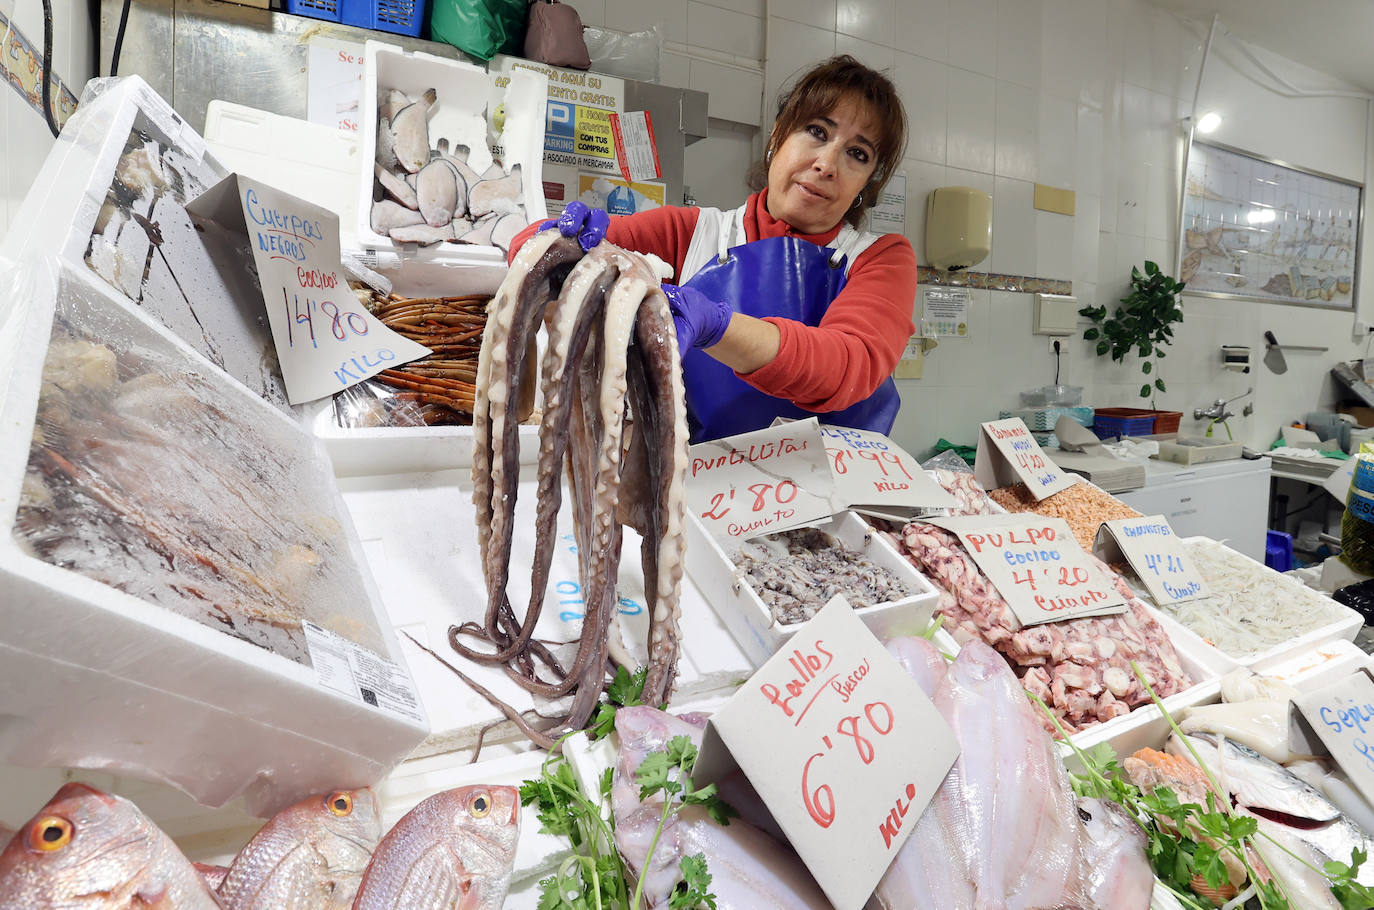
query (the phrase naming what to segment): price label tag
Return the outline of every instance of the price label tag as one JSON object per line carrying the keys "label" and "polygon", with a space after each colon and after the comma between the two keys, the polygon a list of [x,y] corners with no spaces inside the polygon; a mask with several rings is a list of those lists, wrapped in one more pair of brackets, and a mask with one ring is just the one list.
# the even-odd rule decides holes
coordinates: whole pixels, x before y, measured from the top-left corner
{"label": "price label tag", "polygon": [[232,230],[244,230],[252,250],[289,402],[295,404],[325,397],[379,373],[431,353],[429,349],[390,330],[366,310],[348,286],[341,266],[337,216],[325,209],[241,175],[230,175],[186,207],[191,216],[215,221]]}
{"label": "price label tag", "polygon": [[1003,516],[976,516],[926,519],[931,523],[954,533],[1024,626],[1094,615],[1107,615],[1126,612],[1125,600],[1107,576],[1094,565],[1076,541],[1065,520],[1026,513]]}
{"label": "price label tag", "polygon": [[1298,709],[1333,757],[1367,799],[1374,801],[1374,679],[1365,668],[1340,682],[1293,700]]}
{"label": "price label tag", "polygon": [[658,179],[662,176],[651,117],[649,111],[638,111],[621,114],[613,113],[609,114],[617,158],[626,181],[631,183]]}
{"label": "price label tag", "polygon": [[975,478],[987,489],[1001,488],[1017,481],[1024,482],[1036,500],[1041,500],[1078,482],[1078,476],[1063,473],[1042,451],[1020,417],[982,423],[975,458]]}
{"label": "price label tag", "polygon": [[687,491],[688,506],[729,554],[736,550],[738,542],[755,536],[812,524],[833,514],[831,499],[835,489],[817,419],[811,418],[690,446]]}
{"label": "price label tag", "polygon": [[896,520],[906,520],[933,509],[956,507],[956,500],[929,477],[912,456],[887,437],[875,432],[822,424],[820,431],[835,481],[837,506]]}
{"label": "price label tag", "polygon": [[1123,556],[1145,585],[1156,604],[1174,603],[1204,596],[1209,592],[1205,581],[1188,556],[1182,542],[1173,532],[1166,519],[1161,515],[1147,517],[1120,519],[1102,523],[1094,543],[1094,551],[1107,562],[1117,562]]}
{"label": "price label tag", "polygon": [[748,777],[773,817],[836,908],[852,910],[863,907],[961,751],[956,737],[929,699],[868,630],[843,597],[836,597],[729,699],[709,720],[695,774],[701,781],[717,781],[738,768]]}

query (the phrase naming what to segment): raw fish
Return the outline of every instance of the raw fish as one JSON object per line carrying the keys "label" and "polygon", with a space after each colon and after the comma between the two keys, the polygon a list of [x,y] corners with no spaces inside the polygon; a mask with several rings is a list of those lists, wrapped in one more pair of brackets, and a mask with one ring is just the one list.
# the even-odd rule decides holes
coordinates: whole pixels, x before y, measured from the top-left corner
{"label": "raw fish", "polygon": [[1155,878],[1145,852],[1148,840],[1145,830],[1115,802],[1081,797],[1077,802],[1079,816],[1083,822],[1078,873],[1084,881],[1083,890],[1090,895],[1095,905],[1102,908],[1144,908],[1149,906]]}
{"label": "raw fish", "polygon": [[1258,700],[1264,700],[1286,702],[1299,696],[1297,690],[1276,678],[1257,673],[1247,668],[1241,668],[1225,674],[1221,680],[1221,694],[1223,702],[1234,703]]}
{"label": "raw fish", "polygon": [[65,910],[78,907],[93,910],[165,907],[180,910],[213,910],[220,907],[218,900],[170,838],[129,801],[79,783],[70,783],[60,788],[51,800],[15,835],[0,855],[0,910]]}
{"label": "raw fish", "polygon": [[1283,894],[1289,899],[1290,906],[1304,910],[1341,910],[1341,905],[1331,892],[1328,881],[1318,871],[1327,860],[1295,834],[1294,829],[1238,807],[1237,815],[1248,815],[1256,819],[1259,833],[1253,840],[1254,846],[1277,881]]}
{"label": "raw fish", "polygon": [[384,200],[379,202],[374,202],[371,210],[370,225],[373,231],[379,234],[388,235],[390,231],[398,227],[414,226],[424,223],[424,217],[418,212],[405,207],[391,200]]}
{"label": "raw fish", "polygon": [[400,110],[391,121],[390,127],[395,155],[399,163],[407,172],[416,173],[430,161],[430,149],[428,133],[428,110],[437,100],[436,91],[431,88],[426,91],[421,99]]}
{"label": "raw fish", "polygon": [[945,677],[948,663],[931,642],[923,638],[903,636],[888,640],[885,644],[887,650],[928,696],[933,696],[939,683]]}
{"label": "raw fish", "polygon": [[683,735],[700,745],[703,729],[651,707],[627,707],[616,712],[615,725],[621,743],[611,796],[617,849],[635,875],[645,875],[644,890],[649,907],[666,906],[679,878],[680,858],[705,853],[718,910],[827,908],[831,906],[791,849],[738,818],[722,828],[697,807],[688,807],[670,818],[662,832],[649,870],[644,869],[649,846],[663,810],[660,795],[642,804],[634,774],[645,757],[652,751],[661,751],[672,737]]}
{"label": "raw fish", "polygon": [[1338,772],[1334,772],[1325,776],[1321,781],[1321,789],[1341,811],[1348,815],[1365,833],[1374,832],[1374,808],[1359,791],[1355,789],[1344,775]]}
{"label": "raw fish", "polygon": [[502,906],[508,890],[519,834],[519,793],[512,787],[475,785],[444,791],[424,800],[402,818],[382,839],[363,875],[352,910],[496,910]]}
{"label": "raw fish", "polygon": [[416,176],[416,192],[420,212],[431,227],[441,227],[449,224],[456,213],[461,214],[461,209],[457,208],[459,202],[458,189],[459,181],[456,173],[450,164],[442,159],[435,159],[423,167]]}
{"label": "raw fish", "polygon": [[226,866],[196,862],[192,862],[193,867],[209,888],[216,891],[222,883],[229,870]]}
{"label": "raw fish", "polygon": [[523,192],[523,184],[519,166],[515,165],[510,174],[494,179],[486,177],[471,188],[468,203],[472,217],[477,218],[493,212],[505,214],[517,212]]}
{"label": "raw fish", "polygon": [[350,907],[364,871],[382,835],[381,817],[375,797],[369,788],[315,795],[278,812],[237,855],[217,891],[223,903],[231,910],[346,910]]}
{"label": "raw fish", "polygon": [[380,184],[389,195],[408,209],[419,210],[419,205],[415,189],[408,180],[398,176],[380,164],[375,164],[374,172]]}
{"label": "raw fish", "polygon": [[1302,756],[1295,756],[1289,749],[1289,705],[1288,701],[1251,700],[1242,702],[1205,705],[1187,709],[1179,725],[1185,733],[1214,733],[1246,745],[1273,761],[1282,764]]}

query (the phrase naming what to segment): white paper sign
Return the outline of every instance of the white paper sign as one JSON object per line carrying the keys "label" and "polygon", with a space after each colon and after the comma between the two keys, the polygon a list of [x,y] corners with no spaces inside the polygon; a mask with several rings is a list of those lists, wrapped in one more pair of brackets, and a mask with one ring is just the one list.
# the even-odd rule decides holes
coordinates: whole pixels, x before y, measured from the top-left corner
{"label": "white paper sign", "polygon": [[689,446],[689,470],[686,490],[688,506],[729,554],[735,550],[738,540],[812,524],[833,514],[832,498],[834,486],[817,420],[813,418]]}
{"label": "white paper sign", "polygon": [[926,519],[931,523],[954,533],[1024,626],[1094,615],[1107,615],[1125,612],[1125,600],[1107,576],[1094,565],[1077,542],[1064,519],[1022,513],[1003,516],[976,516]]}
{"label": "white paper sign", "polygon": [[364,47],[362,43],[342,41],[315,35],[308,43],[307,118],[310,122],[330,126],[356,135],[360,127],[360,99],[363,85]]}
{"label": "white paper sign", "polygon": [[1206,596],[1208,589],[1204,579],[1187,554],[1182,542],[1173,532],[1166,519],[1161,515],[1121,519],[1102,523],[1093,547],[1096,553],[1108,562],[1115,562],[1118,554],[1126,559],[1146,587],[1156,604],[1169,604]]}
{"label": "white paper sign", "polygon": [[928,287],[922,289],[923,313],[921,323],[923,335],[934,337],[946,336],[955,337],[968,337],[968,311],[971,301],[971,292],[966,288]]}
{"label": "white paper sign", "polygon": [[348,286],[340,263],[338,217],[329,211],[242,175],[231,175],[186,206],[188,213],[219,222],[226,227],[245,230],[251,246],[289,401],[294,405],[328,396],[379,373],[429,354],[431,350],[390,330],[365,309]]}
{"label": "white paper sign", "polygon": [[954,508],[957,504],[955,498],[933,481],[910,454],[884,435],[870,431],[822,424],[820,430],[836,486],[836,511],[846,508],[896,520],[907,519],[936,508]]}
{"label": "white paper sign", "polygon": [[907,177],[903,172],[892,175],[884,189],[877,205],[868,211],[868,229],[876,234],[888,233],[905,234],[905,219],[907,196]]}
{"label": "white paper sign", "polygon": [[1041,500],[1078,482],[1077,475],[1063,473],[1042,451],[1021,419],[1013,417],[981,424],[975,459],[975,478],[987,489],[996,489],[1018,481],[1024,483],[1036,500]]}
{"label": "white paper sign", "polygon": [[1374,801],[1374,679],[1363,669],[1343,681],[1304,696],[1293,701],[1337,762],[1367,799]]}
{"label": "white paper sign", "polygon": [[738,767],[749,779],[783,832],[835,907],[846,910],[863,908],[961,751],[952,730],[921,689],[881,645],[842,597],[834,598],[710,718],[694,775],[701,783],[719,780]]}

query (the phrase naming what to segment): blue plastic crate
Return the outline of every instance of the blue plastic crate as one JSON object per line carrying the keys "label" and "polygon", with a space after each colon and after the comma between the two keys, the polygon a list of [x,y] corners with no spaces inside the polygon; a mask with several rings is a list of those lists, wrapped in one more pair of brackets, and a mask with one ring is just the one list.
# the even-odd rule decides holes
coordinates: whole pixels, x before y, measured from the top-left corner
{"label": "blue plastic crate", "polygon": [[1143,414],[1119,413],[1133,411],[1137,409],[1111,408],[1111,409],[1096,409],[1093,420],[1093,432],[1100,439],[1108,439],[1118,437],[1151,435],[1154,431],[1156,418],[1154,412],[1147,412]]}
{"label": "blue plastic crate", "polygon": [[411,36],[418,36],[422,28],[425,10],[425,0],[287,0],[287,11],[294,14],[337,22],[347,25]]}
{"label": "blue plastic crate", "polygon": [[1265,565],[1279,572],[1287,572],[1293,568],[1293,548],[1291,535],[1285,532],[1273,530],[1267,530],[1266,536]]}

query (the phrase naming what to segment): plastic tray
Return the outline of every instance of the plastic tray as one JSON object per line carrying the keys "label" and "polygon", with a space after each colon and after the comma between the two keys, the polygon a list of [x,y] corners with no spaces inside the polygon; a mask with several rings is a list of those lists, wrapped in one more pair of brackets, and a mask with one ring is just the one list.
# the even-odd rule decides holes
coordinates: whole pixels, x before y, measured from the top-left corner
{"label": "plastic tray", "polygon": [[[1194,437],[1181,437],[1176,441],[1164,441],[1160,443],[1158,459],[1190,466],[1192,465],[1241,458],[1243,444],[1238,442],[1223,442]],[[1185,440],[1189,442],[1195,444],[1185,444]]]}
{"label": "plastic tray", "polygon": [[426,6],[425,0],[287,0],[287,11],[293,14],[341,23],[346,25],[395,33],[414,37],[419,35],[422,27]]}
{"label": "plastic tray", "polygon": [[1042,407],[999,412],[999,419],[1018,417],[1033,431],[1053,431],[1060,417],[1068,417],[1075,422],[1085,427],[1092,427],[1094,420],[1094,410],[1088,407]]}
{"label": "plastic tray", "polygon": [[[686,566],[688,574],[757,668],[775,653],[795,634],[806,627],[806,623],[784,624],[774,622],[770,610],[747,583],[737,580],[738,570],[717,541],[708,533],[695,514],[688,513]],[[901,600],[856,609],[866,626],[880,639],[918,634],[928,627],[939,596],[935,587],[856,513],[845,511],[818,526],[837,537],[848,548],[859,551],[906,582],[917,593]]]}

